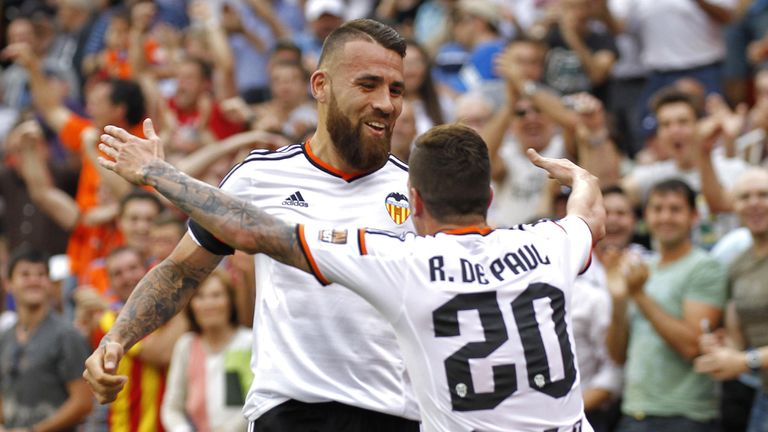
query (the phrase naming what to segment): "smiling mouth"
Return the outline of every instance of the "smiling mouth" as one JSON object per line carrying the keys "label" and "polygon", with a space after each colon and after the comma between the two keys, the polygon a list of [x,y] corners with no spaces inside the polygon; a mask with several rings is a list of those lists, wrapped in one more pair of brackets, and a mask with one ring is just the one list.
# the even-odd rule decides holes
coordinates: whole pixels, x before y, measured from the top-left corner
{"label": "smiling mouth", "polygon": [[365,125],[372,129],[375,133],[379,134],[383,134],[386,130],[387,126],[385,123],[377,122],[365,122]]}

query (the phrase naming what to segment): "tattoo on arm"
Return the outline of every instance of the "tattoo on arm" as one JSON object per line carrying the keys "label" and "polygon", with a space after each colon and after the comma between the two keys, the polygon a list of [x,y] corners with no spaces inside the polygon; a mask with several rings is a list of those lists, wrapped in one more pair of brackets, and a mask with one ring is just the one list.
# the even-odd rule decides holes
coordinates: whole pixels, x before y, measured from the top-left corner
{"label": "tattoo on arm", "polygon": [[152,164],[145,169],[144,182],[152,186],[196,221],[222,241],[237,249],[252,253],[264,253],[283,263],[310,272],[310,267],[302,251],[297,233],[294,225],[286,223],[245,201],[229,195],[225,192],[193,178],[181,172],[170,164],[161,161]]}
{"label": "tattoo on arm", "polygon": [[168,321],[184,308],[198,285],[213,269],[217,262],[205,267],[195,266],[166,259],[144,276],[135,288],[128,301],[121,311],[114,326],[102,340],[101,345],[115,338],[122,343],[126,351],[137,342]]}

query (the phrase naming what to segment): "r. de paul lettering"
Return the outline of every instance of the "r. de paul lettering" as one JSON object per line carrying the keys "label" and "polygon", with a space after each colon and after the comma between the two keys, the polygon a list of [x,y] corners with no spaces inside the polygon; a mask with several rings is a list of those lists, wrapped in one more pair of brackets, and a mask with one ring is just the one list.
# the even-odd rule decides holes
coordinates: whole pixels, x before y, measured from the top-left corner
{"label": "r. de paul lettering", "polygon": [[507,277],[536,269],[540,265],[551,265],[548,255],[543,257],[533,244],[528,244],[493,260],[487,267],[480,263],[476,263],[464,258],[459,258],[459,267],[449,266],[456,269],[455,274],[445,271],[445,258],[441,255],[432,256],[428,261],[431,282],[442,281],[460,281],[464,283],[477,283],[484,285],[489,284],[489,277],[493,277],[499,281],[504,281]]}

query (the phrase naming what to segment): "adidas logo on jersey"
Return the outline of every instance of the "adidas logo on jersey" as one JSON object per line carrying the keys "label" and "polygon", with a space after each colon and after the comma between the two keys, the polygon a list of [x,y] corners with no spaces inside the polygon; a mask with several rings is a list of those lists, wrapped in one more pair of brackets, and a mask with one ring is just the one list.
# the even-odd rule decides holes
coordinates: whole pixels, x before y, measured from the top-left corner
{"label": "adidas logo on jersey", "polygon": [[285,199],[282,203],[282,205],[304,207],[308,207],[308,203],[304,199],[301,194],[300,191],[296,191],[296,192]]}

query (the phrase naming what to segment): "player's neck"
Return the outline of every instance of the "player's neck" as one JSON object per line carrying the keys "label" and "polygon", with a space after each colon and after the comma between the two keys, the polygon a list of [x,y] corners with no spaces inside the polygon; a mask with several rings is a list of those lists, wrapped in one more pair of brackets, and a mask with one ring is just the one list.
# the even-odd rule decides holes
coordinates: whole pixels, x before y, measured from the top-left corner
{"label": "player's neck", "polygon": [[424,221],[423,231],[422,235],[433,235],[439,232],[445,232],[470,229],[475,228],[487,228],[488,226],[485,218],[480,215],[463,215],[465,216],[454,217],[447,220],[438,220],[431,217]]}
{"label": "player's neck", "polygon": [[319,125],[317,130],[308,142],[311,149],[312,154],[323,162],[339,171],[346,173],[355,173],[360,171],[355,168],[350,166],[336,150],[327,131]]}

